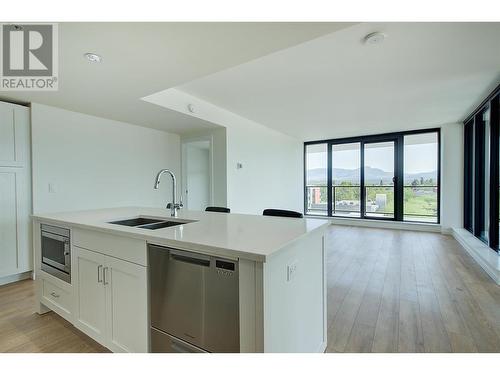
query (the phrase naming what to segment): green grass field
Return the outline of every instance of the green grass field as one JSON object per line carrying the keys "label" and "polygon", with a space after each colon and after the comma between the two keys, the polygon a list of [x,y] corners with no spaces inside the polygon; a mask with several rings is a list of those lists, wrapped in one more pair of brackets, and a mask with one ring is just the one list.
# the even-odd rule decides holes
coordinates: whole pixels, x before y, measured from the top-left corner
{"label": "green grass field", "polygon": [[[437,215],[437,194],[432,187],[404,187],[404,215],[410,219],[426,221],[436,221]],[[385,209],[378,212],[392,213],[394,209],[394,195],[392,187],[374,186],[367,186],[367,199],[376,203],[376,194],[386,194],[386,205]],[[354,201],[359,201],[359,188],[348,186],[336,186],[335,197],[336,203],[343,200]],[[327,200],[326,187],[321,187],[321,203],[326,204]]]}
{"label": "green grass field", "polygon": [[437,217],[437,193],[433,191],[433,188],[418,188],[419,193],[414,192],[412,188],[405,188],[404,205],[404,211],[405,215],[420,216],[426,217],[431,216]]}

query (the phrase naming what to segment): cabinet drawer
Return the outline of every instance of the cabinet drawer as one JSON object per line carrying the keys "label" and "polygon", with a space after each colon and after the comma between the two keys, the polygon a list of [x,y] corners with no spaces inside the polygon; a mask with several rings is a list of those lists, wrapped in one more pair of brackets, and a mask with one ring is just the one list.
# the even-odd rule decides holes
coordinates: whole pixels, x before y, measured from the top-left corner
{"label": "cabinet drawer", "polygon": [[42,294],[44,299],[47,300],[69,314],[71,309],[71,294],[47,280],[43,278],[43,287]]}
{"label": "cabinet drawer", "polygon": [[147,260],[146,240],[138,239],[128,237],[105,233],[97,231],[76,228],[72,230],[73,245],[78,247],[114,257],[143,266],[147,265]]}

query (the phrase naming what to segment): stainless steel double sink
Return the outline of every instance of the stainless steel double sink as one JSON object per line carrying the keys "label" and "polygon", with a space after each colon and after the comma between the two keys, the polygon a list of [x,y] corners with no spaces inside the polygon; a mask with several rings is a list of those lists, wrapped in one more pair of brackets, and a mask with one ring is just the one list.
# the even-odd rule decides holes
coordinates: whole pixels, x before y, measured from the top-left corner
{"label": "stainless steel double sink", "polygon": [[193,222],[194,221],[180,220],[172,220],[155,218],[141,217],[142,216],[132,218],[115,221],[107,222],[111,224],[126,226],[144,229],[148,229],[152,230],[169,227],[186,224]]}

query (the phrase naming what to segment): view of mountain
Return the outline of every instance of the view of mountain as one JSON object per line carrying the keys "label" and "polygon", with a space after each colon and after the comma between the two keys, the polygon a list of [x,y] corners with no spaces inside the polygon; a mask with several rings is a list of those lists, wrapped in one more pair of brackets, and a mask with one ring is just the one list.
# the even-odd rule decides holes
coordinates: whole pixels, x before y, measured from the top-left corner
{"label": "view of mountain", "polygon": [[[365,169],[365,182],[371,184],[378,184],[382,180],[383,183],[390,183],[392,179],[393,174],[377,168],[367,167]],[[351,169],[333,168],[333,178],[335,182],[345,181],[349,181],[354,184],[359,183],[360,168]],[[437,182],[437,171],[429,171],[431,172],[426,172],[410,174],[405,174],[404,178],[405,180],[405,184],[411,184],[415,179],[420,181],[422,177],[425,181],[431,179]],[[326,168],[317,168],[315,169],[308,170],[307,174],[309,183],[326,183]]]}

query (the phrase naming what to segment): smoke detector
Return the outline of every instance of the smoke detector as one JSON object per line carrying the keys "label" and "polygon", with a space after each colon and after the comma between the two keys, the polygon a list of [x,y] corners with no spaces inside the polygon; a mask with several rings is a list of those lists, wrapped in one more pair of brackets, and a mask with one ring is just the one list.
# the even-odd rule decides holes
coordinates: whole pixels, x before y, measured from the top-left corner
{"label": "smoke detector", "polygon": [[364,43],[367,44],[371,45],[380,44],[385,40],[386,36],[387,35],[381,32],[374,32],[369,34],[364,37]]}
{"label": "smoke detector", "polygon": [[94,63],[99,63],[102,61],[102,57],[101,56],[94,53],[85,53],[84,56],[89,62]]}

